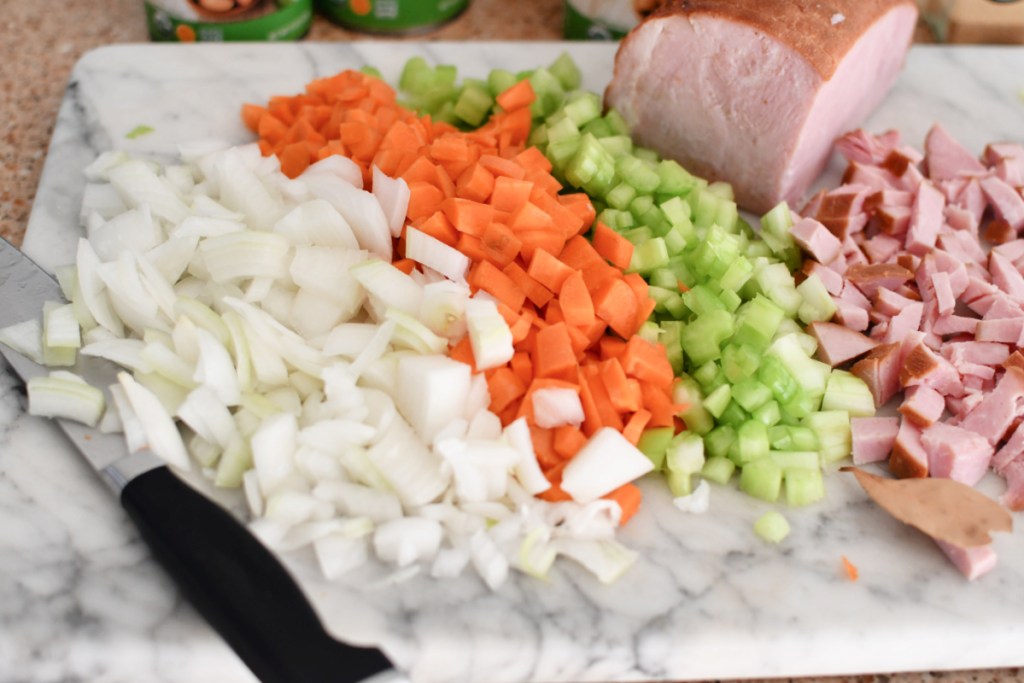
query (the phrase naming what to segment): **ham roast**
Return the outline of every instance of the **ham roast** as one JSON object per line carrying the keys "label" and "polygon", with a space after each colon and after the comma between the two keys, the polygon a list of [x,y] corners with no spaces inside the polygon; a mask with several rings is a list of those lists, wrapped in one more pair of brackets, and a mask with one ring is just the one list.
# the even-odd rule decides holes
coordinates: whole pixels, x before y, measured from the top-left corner
{"label": "ham roast", "polygon": [[696,175],[732,183],[738,204],[751,211],[764,212],[785,198],[794,207],[825,166],[836,137],[860,123],[879,103],[897,79],[915,28],[918,6],[911,0],[672,0],[634,29],[621,43],[616,58],[614,76],[606,91],[606,104],[622,113],[638,142],[674,159]]}

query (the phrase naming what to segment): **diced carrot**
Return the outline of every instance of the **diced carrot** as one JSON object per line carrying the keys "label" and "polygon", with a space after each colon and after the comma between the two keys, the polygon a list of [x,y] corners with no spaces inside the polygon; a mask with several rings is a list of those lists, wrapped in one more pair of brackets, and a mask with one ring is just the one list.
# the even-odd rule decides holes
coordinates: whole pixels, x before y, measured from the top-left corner
{"label": "diced carrot", "polygon": [[249,130],[255,133],[259,132],[259,126],[260,120],[264,115],[268,113],[267,108],[252,104],[243,104],[242,109],[242,116],[243,122]]}
{"label": "diced carrot", "polygon": [[436,187],[440,190],[439,183],[440,168],[425,156],[419,156],[401,175],[402,179],[411,185],[413,182],[421,182],[428,183]]}
{"label": "diced carrot", "polygon": [[634,336],[628,340],[624,353],[620,358],[622,367],[626,374],[637,379],[642,383],[648,383],[664,389],[670,389],[674,379],[674,373],[663,346],[652,343],[638,336]]}
{"label": "diced carrot", "polygon": [[596,321],[593,302],[584,282],[582,274],[578,271],[574,271],[563,281],[559,294],[559,302],[565,321],[568,325],[580,327],[584,326],[588,327]]}
{"label": "diced carrot", "polygon": [[490,172],[496,176],[501,176],[510,177],[516,179],[523,179],[525,176],[525,170],[518,164],[513,161],[490,154],[486,154],[481,156],[479,163]]}
{"label": "diced carrot", "polygon": [[525,300],[525,294],[509,277],[487,260],[481,260],[472,268],[468,281],[471,286],[477,289],[481,289],[493,295],[496,299],[515,311],[517,311],[522,307]]}
{"label": "diced carrot", "polygon": [[496,179],[493,174],[477,162],[469,166],[458,178],[456,182],[456,190],[457,196],[477,202],[485,202],[489,200],[495,188]]}
{"label": "diced carrot", "polygon": [[651,420],[652,415],[649,411],[641,409],[634,413],[629,419],[623,429],[623,435],[625,439],[635,446],[638,444],[644,430]]}
{"label": "diced carrot", "polygon": [[584,420],[582,428],[585,435],[591,436],[604,426],[597,404],[588,384],[585,379],[583,370],[579,370],[578,376],[580,391],[580,398],[584,413]]}
{"label": "diced carrot", "polygon": [[569,276],[573,274],[573,269],[544,249],[537,249],[530,260],[526,273],[549,290],[556,294],[560,291],[562,285]]}
{"label": "diced carrot", "polygon": [[269,112],[260,117],[258,124],[258,134],[261,139],[266,140],[272,144],[284,139],[288,132],[288,126],[278,118]]}
{"label": "diced carrot", "polygon": [[529,80],[524,79],[499,94],[496,98],[497,103],[506,111],[511,111],[522,108],[529,107],[535,101],[536,96]]}
{"label": "diced carrot", "polygon": [[642,502],[642,491],[634,484],[628,483],[603,496],[603,498],[614,501],[619,504],[621,510],[621,514],[619,522],[620,526],[625,524],[636,514]]}
{"label": "diced carrot", "polygon": [[513,262],[504,267],[503,272],[511,278],[524,292],[529,300],[537,307],[543,307],[552,299],[553,295],[551,291],[542,285],[525,271],[518,263]]}
{"label": "diced carrot", "polygon": [[579,362],[584,360],[585,353],[590,345],[590,341],[587,335],[582,331],[580,327],[571,325],[566,325],[568,330],[573,350]]}
{"label": "diced carrot", "polygon": [[478,237],[465,233],[460,233],[456,248],[475,262],[485,261],[488,260],[489,253],[483,246],[482,240]]}
{"label": "diced carrot", "polygon": [[524,176],[524,180],[531,182],[534,186],[536,190],[542,191],[550,195],[556,195],[562,190],[562,184],[549,172],[537,170],[528,170]]}
{"label": "diced carrot", "polygon": [[499,367],[489,373],[487,380],[490,397],[489,409],[496,413],[501,411],[525,394],[527,385],[508,367]]}
{"label": "diced carrot", "polygon": [[442,209],[455,228],[460,232],[469,234],[480,238],[493,220],[493,209],[490,205],[456,197],[452,197],[443,201],[441,205]]}
{"label": "diced carrot", "polygon": [[583,376],[592,396],[595,405],[603,425],[621,431],[623,427],[622,419],[611,402],[608,391],[600,377],[600,370],[595,366],[589,365],[583,368]]}
{"label": "diced carrot", "polygon": [[308,168],[310,164],[310,148],[305,142],[294,142],[284,146],[280,155],[280,167],[283,174],[290,178],[295,178]]}
{"label": "diced carrot", "polygon": [[436,185],[420,181],[408,182],[410,197],[407,212],[408,218],[413,221],[433,215],[444,200],[444,196],[442,192]]}
{"label": "diced carrot", "polygon": [[540,428],[531,424],[530,427],[531,436],[537,461],[543,471],[555,467],[565,460],[554,450],[554,430],[549,428]]}
{"label": "diced carrot", "polygon": [[625,351],[627,342],[619,338],[612,336],[605,336],[599,342],[600,359],[617,358]]}
{"label": "diced carrot", "polygon": [[845,555],[841,555],[841,559],[844,571],[847,577],[851,581],[857,581],[859,577],[859,570]]}
{"label": "diced carrot", "polygon": [[416,267],[416,263],[410,259],[406,258],[402,258],[393,262],[394,267],[406,274],[410,274]]}
{"label": "diced carrot", "polygon": [[551,229],[539,229],[537,230],[524,230],[517,232],[517,236],[522,242],[521,252],[527,261],[531,261],[535,252],[539,250],[544,250],[551,254],[559,253],[564,245],[564,239],[558,231]]}
{"label": "diced carrot", "polygon": [[675,418],[678,408],[671,400],[670,396],[662,389],[651,384],[641,382],[640,385],[645,409],[651,413],[650,427],[673,427],[675,423]]}
{"label": "diced carrot", "polygon": [[610,263],[620,269],[625,270],[629,266],[635,246],[628,240],[601,222],[597,222],[594,228],[593,237],[593,245],[595,250]]}
{"label": "diced carrot", "polygon": [[554,429],[553,447],[556,453],[566,460],[575,455],[587,442],[587,438],[579,428],[572,425],[564,425]]}
{"label": "diced carrot", "polygon": [[588,195],[584,193],[571,193],[569,194],[560,194],[558,198],[561,203],[577,215],[583,226],[584,231],[588,230],[593,223],[596,217],[596,211]]}
{"label": "diced carrot", "polygon": [[549,502],[562,502],[571,501],[572,497],[561,488],[561,469],[567,461],[563,461],[559,464],[561,467],[546,471],[545,474],[551,483],[551,487],[542,492],[537,495],[538,498]]}
{"label": "diced carrot", "polygon": [[529,309],[524,309],[513,324],[509,325],[512,336],[513,344],[519,344],[525,340],[533,328],[533,322],[536,317],[536,313]]}
{"label": "diced carrot", "polygon": [[603,265],[607,265],[604,260],[588,240],[581,236],[575,236],[567,241],[563,249],[558,255],[559,259],[571,268],[581,270],[585,268],[596,264]]}
{"label": "diced carrot", "polygon": [[621,279],[610,279],[592,296],[596,315],[607,323],[614,332],[627,339],[633,335],[638,327],[636,323],[636,317],[637,305],[635,297],[629,286]]}
{"label": "diced carrot", "polygon": [[471,158],[471,154],[467,142],[463,136],[457,135],[447,135],[436,138],[432,143],[430,147],[430,154],[437,161],[460,161],[465,162]]}
{"label": "diced carrot", "polygon": [[428,218],[415,223],[415,227],[421,231],[453,247],[457,245],[459,234],[455,229],[442,211],[438,210]]}
{"label": "diced carrot", "polygon": [[520,380],[526,385],[533,379],[533,366],[529,353],[517,350],[509,363],[510,367]]}
{"label": "diced carrot", "polygon": [[475,373],[476,370],[474,357],[469,336],[465,335],[460,341],[451,348],[449,354],[452,359],[457,360],[471,367]]}
{"label": "diced carrot", "polygon": [[[512,215],[509,227],[518,232],[535,231],[539,230],[557,232],[555,224],[551,216],[532,202],[526,201],[519,205]],[[498,186],[496,182],[496,192]],[[560,241],[564,242],[564,238]]]}
{"label": "diced carrot", "polygon": [[598,291],[608,285],[611,280],[622,280],[622,274],[620,270],[604,263],[595,263],[582,268],[581,271],[585,283],[592,296]]}
{"label": "diced carrot", "polygon": [[638,394],[634,395],[630,388],[629,380],[618,359],[612,358],[601,362],[600,366],[602,379],[609,394],[610,400],[617,411],[621,413],[638,411],[641,407],[640,401],[642,397]]}
{"label": "diced carrot", "polygon": [[517,155],[514,159],[518,164],[529,172],[538,171],[549,175],[553,167],[552,164],[540,150],[536,147],[531,146],[525,149]]}
{"label": "diced carrot", "polygon": [[595,317],[594,322],[589,326],[580,327],[581,331],[588,340],[588,349],[594,349],[599,359],[599,351],[594,348],[606,334],[608,326],[605,322]]}
{"label": "diced carrot", "polygon": [[527,202],[534,187],[533,183],[505,176],[497,176],[494,181],[491,203],[496,210],[511,213],[515,212]]}
{"label": "diced carrot", "polygon": [[535,375],[539,378],[558,378],[572,381],[576,379],[577,371],[577,361],[568,330],[564,323],[559,323],[547,327],[536,333],[536,347],[532,358]]}
{"label": "diced carrot", "polygon": [[648,319],[655,309],[656,302],[650,298],[648,285],[638,273],[629,273],[622,278],[630,287],[633,291],[637,302],[637,309],[635,325],[638,330]]}
{"label": "diced carrot", "polygon": [[489,254],[489,259],[501,268],[505,268],[512,263],[521,250],[522,242],[510,229],[496,222],[491,222],[481,236],[482,245]]}

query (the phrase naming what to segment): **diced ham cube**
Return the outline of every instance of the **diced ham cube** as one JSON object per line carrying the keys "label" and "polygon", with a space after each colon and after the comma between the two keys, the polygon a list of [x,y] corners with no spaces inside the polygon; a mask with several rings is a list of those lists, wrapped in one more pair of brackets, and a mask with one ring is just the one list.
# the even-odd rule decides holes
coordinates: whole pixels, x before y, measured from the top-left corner
{"label": "diced ham cube", "polygon": [[852,457],[854,465],[860,465],[883,461],[889,457],[899,429],[899,418],[893,417],[852,417],[851,421],[852,443]]}
{"label": "diced ham cube", "polygon": [[986,256],[975,235],[962,230],[952,230],[939,235],[937,243],[942,249],[949,252],[965,264],[973,263],[978,264],[984,263]]}
{"label": "diced ham cube", "polygon": [[992,342],[952,342],[947,347],[949,351],[948,358],[956,368],[963,362],[994,366],[1004,364],[1010,356],[1009,347],[1004,344]]}
{"label": "diced ham cube", "polygon": [[999,500],[1000,502],[1011,510],[1018,511],[1024,510],[1024,460],[1018,459],[1003,469],[1002,474],[1005,478],[1007,483],[1007,489]]}
{"label": "diced ham cube", "polygon": [[928,469],[929,465],[928,456],[921,441],[921,430],[907,420],[902,420],[899,427],[898,431],[888,463],[889,470],[898,478],[922,478],[928,476]]}
{"label": "diced ham cube", "polygon": [[864,209],[870,213],[881,207],[890,206],[888,207],[900,206],[910,208],[913,203],[913,193],[904,190],[889,189],[876,192],[865,199]]}
{"label": "diced ham cube", "polygon": [[880,233],[865,241],[863,245],[863,250],[870,263],[883,263],[889,261],[897,252],[901,246],[900,241],[888,235]]}
{"label": "diced ham cube", "polygon": [[851,372],[865,382],[871,391],[876,406],[884,406],[899,390],[899,376],[901,355],[900,350],[900,344],[894,343],[876,347],[866,357],[852,366]]}
{"label": "diced ham cube", "polygon": [[896,293],[889,289],[880,287],[877,290],[874,300],[874,309],[879,312],[890,317],[896,315],[905,308],[915,302],[908,298]]}
{"label": "diced ham cube", "polygon": [[963,231],[975,236],[978,234],[979,222],[973,213],[966,209],[955,205],[947,205],[944,209],[944,217],[947,225],[956,230]]}
{"label": "diced ham cube", "polygon": [[1013,299],[1016,303],[1024,303],[1024,278],[1009,259],[996,252],[991,252],[989,259],[989,270],[992,275],[992,282]]}
{"label": "diced ham cube", "polygon": [[1003,367],[1007,369],[1011,367],[1017,367],[1024,371],[1024,354],[1019,350],[1015,350],[1007,359],[1003,364]]}
{"label": "diced ham cube", "polygon": [[984,216],[988,203],[981,186],[980,181],[976,178],[972,178],[964,187],[954,202],[955,205],[971,213],[976,224],[980,225]]}
{"label": "diced ham cube", "polygon": [[903,403],[898,409],[905,419],[909,420],[916,426],[923,428],[931,426],[942,416],[945,408],[945,401],[942,395],[930,387],[923,385],[908,387]]}
{"label": "diced ham cube", "polygon": [[964,391],[958,372],[946,359],[936,354],[923,343],[917,342],[903,360],[899,378],[901,386],[906,387],[922,384],[929,386],[944,395],[959,395]]}
{"label": "diced ham cube", "polygon": [[843,289],[839,296],[839,298],[851,304],[869,311],[872,308],[871,303],[867,297],[862,293],[860,289],[847,280],[844,284]]}
{"label": "diced ham cube", "polygon": [[832,298],[837,310],[833,318],[849,329],[860,332],[867,330],[869,323],[869,312],[863,308],[857,306],[837,297]]}
{"label": "diced ham cube", "polygon": [[991,249],[991,253],[999,254],[1013,263],[1015,267],[1018,267],[1017,262],[1024,258],[1024,239],[1015,239],[996,246]]}
{"label": "diced ham cube", "polygon": [[887,169],[877,166],[852,161],[847,167],[842,179],[843,184],[854,184],[866,186],[876,191],[899,187],[899,178]]}
{"label": "diced ham cube", "polygon": [[873,215],[873,221],[878,226],[882,233],[893,236],[903,236],[909,228],[912,214],[912,206],[906,206],[886,205],[878,208]]}
{"label": "diced ham cube", "polygon": [[866,265],[871,263],[857,243],[849,234],[843,242],[843,253],[848,267],[859,265]]}
{"label": "diced ham cube", "polygon": [[1024,458],[1024,422],[1019,423],[1005,443],[994,455],[990,463],[992,468],[996,473],[1001,474],[1011,463]]}
{"label": "diced ham cube", "polygon": [[846,272],[847,279],[858,287],[863,294],[868,297],[873,297],[879,287],[885,287],[894,291],[901,285],[911,280],[914,276],[913,272],[897,264],[884,263],[880,264],[859,265],[851,267]]}
{"label": "diced ham cube", "polygon": [[832,295],[837,296],[842,292],[844,285],[844,281],[842,275],[814,260],[806,259],[801,270],[806,276],[817,275],[824,285],[827,291]]}
{"label": "diced ham cube", "polygon": [[880,164],[900,143],[900,134],[898,130],[890,130],[878,136],[869,133],[862,129],[858,129],[847,133],[835,141],[835,149],[850,162],[856,162],[864,164]]}
{"label": "diced ham cube", "polygon": [[993,447],[984,437],[961,426],[954,426],[942,423],[937,423],[923,430],[920,441],[928,454],[930,476],[952,479],[971,486],[975,485],[987,472],[993,453]]}
{"label": "diced ham cube", "polygon": [[991,571],[997,564],[998,558],[991,545],[978,546],[967,548],[956,546],[946,542],[935,540],[938,546],[952,563],[967,579],[972,581]]}
{"label": "diced ham cube", "polygon": [[928,176],[934,180],[944,180],[967,174],[981,175],[986,173],[986,168],[943,127],[936,123],[930,130],[926,137],[925,144],[925,155]]}
{"label": "diced ham cube", "polygon": [[924,306],[921,302],[914,302],[904,308],[890,320],[889,326],[883,339],[883,343],[891,343],[898,342],[905,338],[909,332],[917,331],[920,327],[923,316]]}
{"label": "diced ham cube", "polygon": [[955,307],[955,298],[950,281],[949,273],[940,271],[932,275],[932,282],[937,304],[937,310],[940,315],[948,315],[952,313]]}
{"label": "diced ham cube", "polygon": [[1002,159],[996,164],[993,170],[998,178],[1007,184],[1013,187],[1019,187],[1024,185],[1024,168],[1015,160]]}
{"label": "diced ham cube", "polygon": [[1010,366],[998,382],[994,390],[990,393],[969,413],[961,421],[960,426],[983,436],[993,445],[999,443],[1015,419],[1022,414],[1022,407],[1024,407],[1024,371]]}
{"label": "diced ham cube", "polygon": [[803,218],[791,227],[790,231],[797,244],[819,262],[827,263],[836,259],[842,253],[843,243],[821,223],[813,218]]}
{"label": "diced ham cube", "polygon": [[983,159],[988,165],[993,166],[1001,161],[1008,160],[1016,161],[1024,171],[1024,146],[1016,143],[1001,142],[988,144],[983,153]]}
{"label": "diced ham cube", "polygon": [[1019,304],[1014,301],[1006,294],[1000,291],[988,297],[987,302],[980,300],[974,303],[979,306],[984,306],[985,310],[983,317],[984,320],[992,320],[1024,317],[1024,311]]}
{"label": "diced ham cube", "polygon": [[926,181],[920,185],[913,207],[910,223],[907,234],[905,246],[910,253],[922,256],[935,246],[939,231],[944,221],[943,211],[945,204],[945,197],[935,186]]}
{"label": "diced ham cube", "polygon": [[838,324],[827,322],[812,322],[808,327],[808,332],[818,339],[818,347],[815,355],[820,360],[834,367],[864,355],[878,345],[875,341],[858,332]]}
{"label": "diced ham cube", "polygon": [[851,233],[857,232],[863,229],[867,222],[867,217],[864,213],[863,206],[867,197],[874,192],[873,188],[862,185],[844,185],[826,193],[815,217],[840,239],[844,240]]}
{"label": "diced ham cube", "polygon": [[981,189],[998,218],[1005,220],[1015,232],[1019,232],[1024,226],[1024,199],[1019,192],[998,177],[991,176],[981,180]]}
{"label": "diced ham cube", "polygon": [[976,328],[976,340],[981,341],[1011,343],[1015,344],[1019,341],[1024,330],[1024,318],[998,318],[996,319],[986,319],[979,322]]}
{"label": "diced ham cube", "polygon": [[956,368],[961,373],[965,389],[969,390],[973,388],[983,388],[986,381],[994,378],[995,374],[995,370],[991,367],[979,364],[965,362]]}
{"label": "diced ham cube", "polygon": [[940,316],[936,321],[932,327],[932,332],[939,335],[946,335],[964,333],[974,334],[980,319],[953,315],[947,316]]}

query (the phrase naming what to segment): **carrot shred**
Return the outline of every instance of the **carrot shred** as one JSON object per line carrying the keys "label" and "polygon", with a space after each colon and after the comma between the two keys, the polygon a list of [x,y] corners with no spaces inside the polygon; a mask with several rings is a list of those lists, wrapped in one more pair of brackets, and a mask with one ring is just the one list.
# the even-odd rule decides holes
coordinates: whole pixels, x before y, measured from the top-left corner
{"label": "carrot shred", "polygon": [[630,443],[635,446],[638,444],[645,428],[650,422],[652,418],[652,414],[647,410],[641,409],[634,413],[629,419],[623,429],[623,437]]}
{"label": "carrot shred", "polygon": [[859,577],[859,570],[845,555],[841,555],[841,559],[844,571],[847,577],[851,581],[857,581]]}

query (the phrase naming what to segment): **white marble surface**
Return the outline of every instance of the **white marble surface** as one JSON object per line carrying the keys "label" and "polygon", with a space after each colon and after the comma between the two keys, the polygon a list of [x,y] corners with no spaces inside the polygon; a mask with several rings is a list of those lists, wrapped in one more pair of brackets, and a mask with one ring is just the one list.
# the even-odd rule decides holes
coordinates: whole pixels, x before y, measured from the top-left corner
{"label": "white marble surface", "polygon": [[[333,633],[357,643],[378,643],[418,681],[451,681],[700,679],[957,669],[1024,665],[1024,526],[995,541],[1002,560],[995,571],[973,584],[965,581],[930,542],[874,509],[847,475],[829,473],[827,502],[807,509],[785,510],[794,532],[780,547],[769,547],[754,536],[750,525],[767,507],[737,494],[716,490],[711,514],[696,518],[675,512],[660,482],[648,482],[645,507],[622,536],[643,558],[619,583],[606,588],[567,563],[557,565],[549,583],[518,576],[494,594],[474,578],[439,582],[416,578],[392,586],[368,569],[332,586],[319,580],[308,555],[286,557]],[[190,609],[153,563],[117,504],[50,425],[24,415],[24,402],[12,379],[0,375],[0,681],[248,682],[252,677],[210,629]],[[212,136],[247,140],[236,114],[241,103],[295,91],[312,78],[369,61],[393,79],[406,57],[421,51],[428,59],[459,64],[465,75],[481,75],[492,66],[523,68],[550,62],[566,45],[372,44],[189,47],[151,45],[107,48],[90,54],[77,66],[64,103],[26,237],[25,250],[49,268],[69,261],[77,231],[80,170],[96,152],[114,146],[152,154],[168,153],[176,141]],[[874,130],[896,126],[916,145],[935,118],[977,151],[987,140],[1024,138],[1024,105],[1018,98],[1024,72],[1024,50],[915,48],[900,84],[868,125]],[[569,45],[586,72],[586,86],[600,90],[609,76],[614,49],[608,45]],[[850,583],[841,567],[843,554],[860,568],[860,581]],[[128,141],[124,134],[143,123],[155,133]],[[988,480],[987,492],[998,494],[1002,484]]]}

